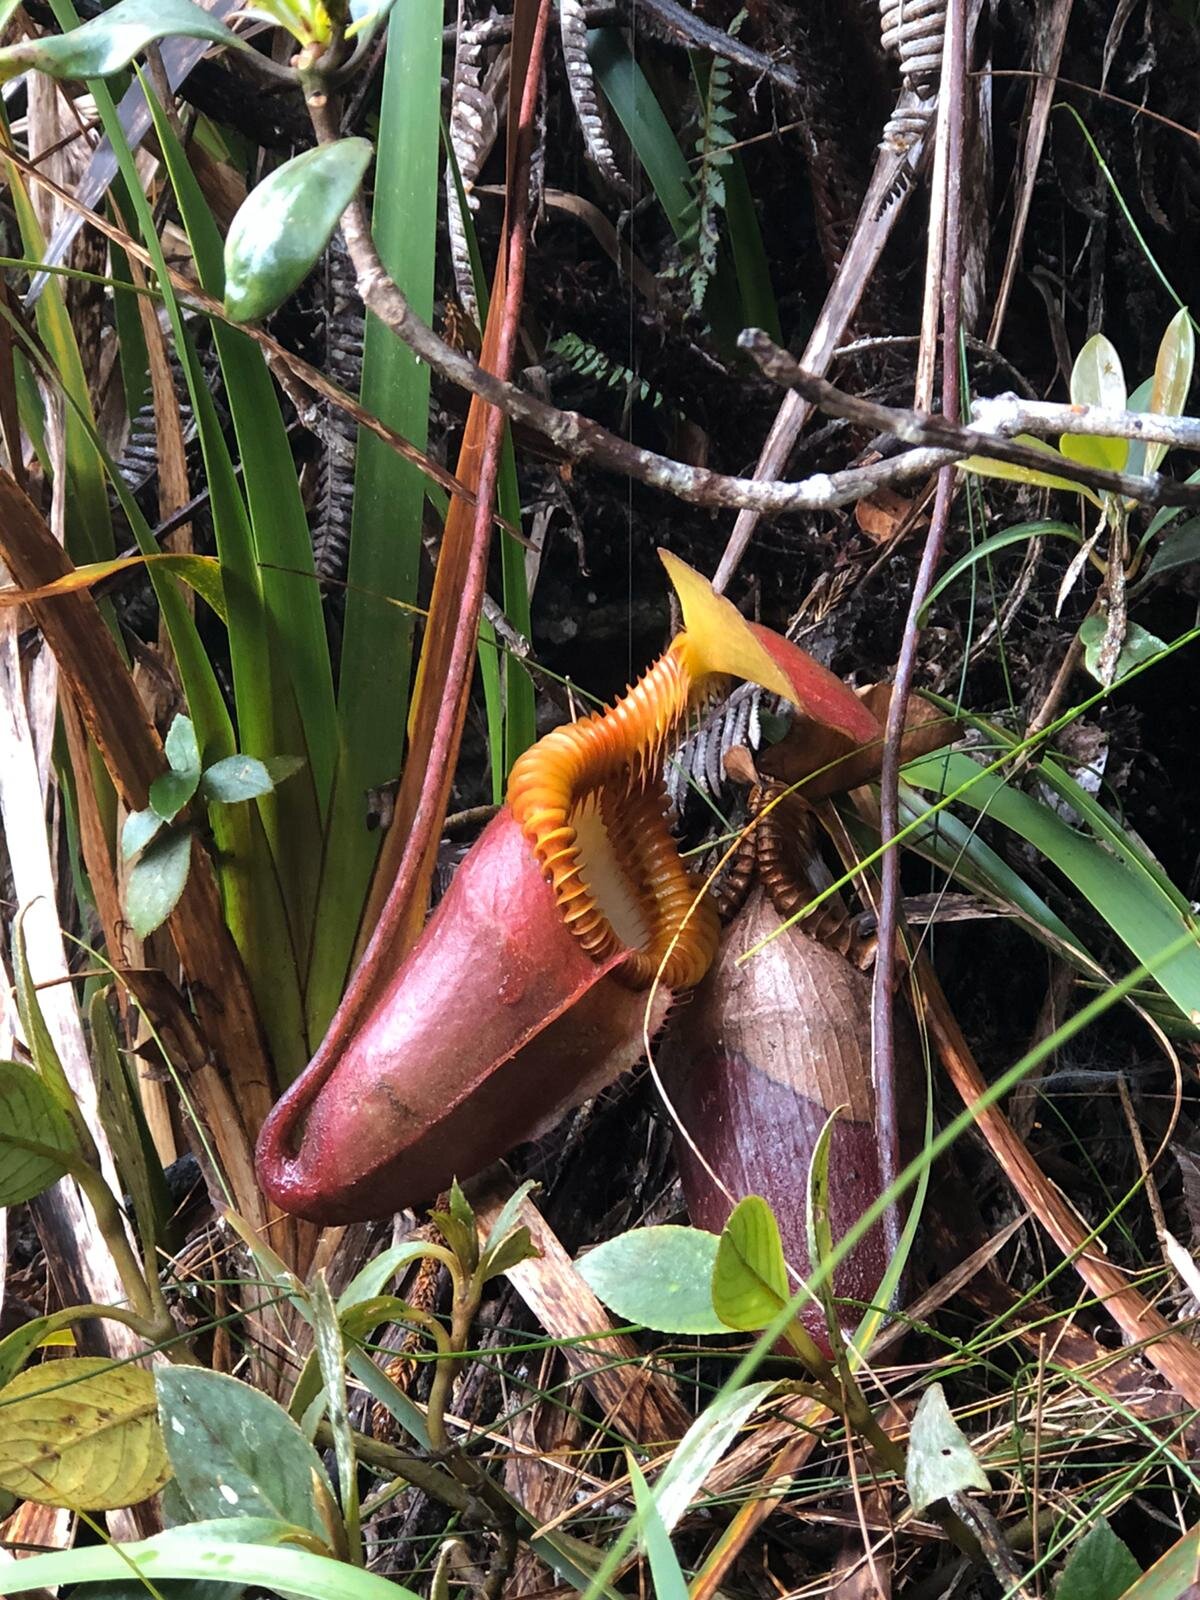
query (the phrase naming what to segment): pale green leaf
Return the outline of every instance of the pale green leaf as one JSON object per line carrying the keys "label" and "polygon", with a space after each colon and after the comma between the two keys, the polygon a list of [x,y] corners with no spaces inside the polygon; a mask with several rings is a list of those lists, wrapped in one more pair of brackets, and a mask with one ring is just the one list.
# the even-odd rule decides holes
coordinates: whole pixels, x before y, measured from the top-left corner
{"label": "pale green leaf", "polygon": [[145,938],[165,921],[174,909],[185,887],[191,859],[192,835],[190,830],[171,828],[158,835],[144,850],[130,871],[125,890],[125,909],[132,928],[139,938]]}
{"label": "pale green leaf", "polygon": [[[1124,636],[1111,681],[1116,682],[1140,665],[1161,653],[1166,647],[1165,642],[1136,623],[1126,623]],[[1086,669],[1093,677],[1102,682],[1102,653],[1107,634],[1107,619],[1098,613],[1086,618],[1080,629],[1080,639],[1084,646]]]}
{"label": "pale green leaf", "polygon": [[641,1324],[656,1331],[686,1335],[725,1333],[728,1325],[715,1313],[711,1285],[718,1252],[718,1237],[699,1229],[666,1225],[636,1229],[620,1235],[587,1252],[577,1261],[577,1270],[608,1309],[629,1322]]}
{"label": "pale green leaf", "polygon": [[127,861],[131,859],[151,841],[164,825],[164,818],[148,807],[146,809],[129,813],[122,828],[121,841],[121,851],[122,859]]}
{"label": "pale green leaf", "polygon": [[719,1394],[688,1428],[655,1486],[655,1503],[666,1530],[670,1533],[686,1512],[708,1476],[729,1447],[738,1433],[775,1387],[773,1381],[764,1381]]}
{"label": "pale green leaf", "polygon": [[228,804],[246,801],[271,792],[276,784],[265,762],[253,757],[240,754],[224,758],[206,769],[200,781],[202,797],[209,803]]}
{"label": "pale green leaf", "polygon": [[906,1462],[906,1481],[909,1497],[915,1511],[919,1512],[939,1499],[970,1489],[986,1491],[989,1486],[987,1476],[950,1411],[941,1385],[934,1383],[924,1392],[913,1420]]}

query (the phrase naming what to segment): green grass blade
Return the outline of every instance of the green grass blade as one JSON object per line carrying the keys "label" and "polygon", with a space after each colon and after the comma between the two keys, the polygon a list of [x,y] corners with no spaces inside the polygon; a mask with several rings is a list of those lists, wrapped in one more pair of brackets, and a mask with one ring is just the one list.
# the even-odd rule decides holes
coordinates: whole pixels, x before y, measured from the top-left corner
{"label": "green grass blade", "polygon": [[[315,924],[324,815],[328,807],[336,750],[332,670],[305,509],[278,399],[261,351],[247,336],[217,319],[212,326],[240,454],[246,499],[234,484],[241,517],[231,499],[226,507],[238,530],[230,551],[244,575],[246,611],[230,618],[231,643],[245,660],[260,659],[257,675],[234,672],[242,749],[259,757],[288,753],[305,757],[308,769],[259,804],[289,908],[298,963],[304,971]],[[222,242],[210,211],[173,129],[147,84],[146,95],[204,289],[219,298],[223,291]],[[259,639],[243,632],[257,627]]]}
{"label": "green grass blade", "polygon": [[[401,766],[410,684],[414,616],[383,598],[416,601],[425,479],[374,436],[359,432],[345,624],[337,703],[339,750],[328,823],[320,893],[321,914],[314,941],[307,990],[308,1023],[314,1039],[322,1035],[342,991],[379,844],[379,835],[367,827],[367,791],[396,778]],[[390,17],[375,181],[374,234],[384,262],[420,316],[431,321],[438,189],[439,111],[443,14],[440,0],[406,0]],[[422,449],[428,434],[429,372],[384,326],[368,317],[361,398],[363,405]]]}
{"label": "green grass blade", "polygon": [[[969,783],[960,801],[1014,831],[1048,858],[1094,907],[1139,962],[1151,962],[1190,931],[1196,936],[1194,923],[1144,870],[1142,863],[1112,838],[1104,844],[1068,826],[1057,814],[1028,795],[1008,786],[1001,776],[981,770],[968,755],[952,753],[928,757],[906,767],[904,777],[912,786],[943,794]],[[1184,949],[1156,970],[1157,981],[1190,1021],[1200,1016],[1200,942]]]}
{"label": "green grass blade", "polygon": [[[101,560],[116,553],[102,463],[91,443],[85,423],[94,420],[86,376],[66,306],[63,284],[48,280],[35,312],[38,333],[52,358],[64,389],[75,399],[78,409],[68,407],[64,421],[64,461],[69,488],[65,511],[67,550],[74,561]],[[39,261],[44,257],[46,242],[22,177],[14,166],[8,166],[9,188],[25,254]],[[0,138],[7,146],[12,144],[6,116],[0,109]]]}
{"label": "green grass blade", "polygon": [[[692,231],[689,210],[695,194],[690,167],[652,89],[619,29],[601,28],[588,30],[588,54],[596,80],[626,133],[677,239],[684,242]],[[705,304],[717,345],[732,352],[739,330],[739,307],[727,257],[722,253]]]}

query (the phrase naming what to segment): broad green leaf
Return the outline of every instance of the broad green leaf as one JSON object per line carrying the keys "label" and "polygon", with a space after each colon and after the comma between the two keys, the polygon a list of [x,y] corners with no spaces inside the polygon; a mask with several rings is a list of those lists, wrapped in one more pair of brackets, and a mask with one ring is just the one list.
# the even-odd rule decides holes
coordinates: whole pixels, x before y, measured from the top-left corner
{"label": "broad green leaf", "polygon": [[455,1178],[449,1191],[449,1202],[447,1211],[432,1211],[430,1215],[449,1247],[468,1273],[474,1272],[479,1263],[480,1249],[477,1219],[458,1182]]}
{"label": "broad green leaf", "polygon": [[153,1377],[145,1370],[131,1365],[116,1365],[101,1356],[51,1361],[19,1373],[0,1393],[0,1487],[39,1503],[87,1511],[113,1509],[136,1504],[158,1491],[172,1474],[156,1417]]}
{"label": "broad green leaf", "polygon": [[729,1328],[714,1311],[712,1281],[718,1253],[718,1237],[700,1229],[667,1225],[634,1229],[596,1247],[577,1260],[576,1268],[601,1301],[621,1318],[661,1332],[691,1335],[725,1333]]}
{"label": "broad green leaf", "polygon": [[227,28],[191,0],[121,0],[106,12],[68,33],[24,42],[0,50],[0,83],[33,69],[57,78],[103,78],[124,68],[152,42],[174,35],[210,40],[217,43],[246,48]]}
{"label": "broad green leaf", "polygon": [[973,1488],[985,1492],[989,1487],[987,1476],[950,1411],[941,1384],[933,1383],[923,1394],[912,1423],[905,1472],[909,1497],[915,1511],[919,1512],[937,1500]]}
{"label": "broad green leaf", "polygon": [[[1136,667],[1158,655],[1166,648],[1165,642],[1136,623],[1126,623],[1124,636],[1111,681],[1118,682]],[[1086,618],[1080,629],[1080,638],[1084,646],[1086,670],[1100,682],[1104,681],[1101,672],[1101,655],[1107,632],[1107,619],[1098,613]]]}
{"label": "broad green leaf", "polygon": [[[1102,503],[1098,495],[1088,487],[1056,473],[1052,470],[1043,471],[1016,464],[980,456],[971,456],[954,464],[958,469],[976,474],[1084,496],[1099,508]],[[1067,458],[1040,439],[1027,435],[1016,435],[1013,441],[1035,449],[1047,456],[1050,470],[1056,462],[1061,466],[1068,466]]]}
{"label": "broad green leaf", "polygon": [[78,1148],[69,1119],[36,1069],[16,1062],[0,1060],[0,1207],[14,1205],[31,1198],[57,1182],[68,1169],[71,1160],[78,1157]]}
{"label": "broad green leaf", "polygon": [[[1127,399],[1127,389],[1119,355],[1109,339],[1099,332],[1086,342],[1076,358],[1070,380],[1071,402],[1077,406],[1097,406],[1113,410],[1124,410]],[[1059,441],[1060,450],[1069,458],[1086,465],[1120,471],[1125,467],[1129,452],[1129,443],[1126,439],[1064,434]]]}
{"label": "broad green leaf", "polygon": [[[1187,309],[1182,307],[1168,323],[1158,350],[1149,407],[1149,412],[1172,416],[1184,413],[1193,373],[1195,350],[1194,330]],[[1161,442],[1146,446],[1144,471],[1156,471],[1169,447]]]}
{"label": "broad green leaf", "polygon": [[169,828],[154,838],[131,868],[125,889],[125,909],[132,928],[139,938],[145,938],[162,924],[174,910],[185,887],[191,860],[192,834],[188,828]]}
{"label": "broad green leaf", "polygon": [[147,806],[146,809],[129,813],[122,828],[121,839],[121,855],[123,860],[128,861],[138,854],[158,833],[164,825],[164,818]]}
{"label": "broad green leaf", "polygon": [[164,752],[172,771],[182,776],[198,775],[200,768],[200,754],[193,724],[189,718],[181,714],[174,717],[164,743]]}
{"label": "broad green leaf", "polygon": [[306,1600],[419,1600],[413,1592],[380,1576],[299,1546],[308,1536],[307,1531],[260,1517],[221,1523],[205,1522],[174,1528],[149,1540],[126,1544],[94,1545],[30,1557],[0,1569],[0,1596],[19,1594],[34,1588],[130,1579],[132,1568],[154,1584],[175,1579],[224,1582],[232,1579],[275,1593],[285,1593]]}
{"label": "broad green leaf", "polygon": [[742,1200],[731,1215],[720,1238],[711,1284],[712,1307],[726,1327],[751,1332],[766,1327],[792,1298],[778,1227],[768,1202],[756,1195]]}
{"label": "broad green leaf", "polygon": [[1200,1551],[1200,1525],[1191,1528],[1153,1565],[1126,1590],[1122,1600],[1194,1600],[1194,1587]]}
{"label": "broad green leaf", "polygon": [[672,1531],[689,1507],[705,1480],[729,1447],[740,1430],[775,1387],[775,1382],[765,1381],[746,1386],[720,1395],[706,1407],[688,1429],[656,1484],[654,1497],[659,1514],[668,1533]]}
{"label": "broad green leaf", "polygon": [[370,141],[355,136],[306,151],[280,166],[250,192],[231,222],[225,245],[225,311],[236,323],[257,320],[277,308],[305,279],[325,249],[341,215],[357,191],[374,154]]}
{"label": "broad green leaf", "polygon": [[1115,1534],[1106,1520],[1101,1518],[1072,1546],[1054,1590],[1054,1600],[1119,1600],[1142,1575],[1140,1566],[1123,1540]]}
{"label": "broad green leaf", "polygon": [[1192,517],[1167,533],[1156,551],[1141,581],[1145,582],[1191,566],[1200,560],[1200,517]]}
{"label": "broad green leaf", "polygon": [[688,1600],[688,1586],[653,1495],[632,1453],[627,1450],[626,1457],[641,1534],[641,1540],[648,1559],[656,1600]]}
{"label": "broad green leaf", "polygon": [[275,784],[266,764],[255,757],[236,755],[218,761],[204,771],[200,783],[202,797],[209,803],[230,804],[249,800],[272,791]]}
{"label": "broad green leaf", "polygon": [[962,752],[923,758],[905,768],[906,782],[945,795],[966,785],[960,801],[1015,832],[1044,854],[1087,899],[1139,961],[1152,967],[1155,979],[1190,1022],[1200,1020],[1200,943],[1161,963],[1161,957],[1192,925],[1136,852],[1128,848],[1111,822],[1102,842],[1071,827],[1049,807],[1006,784],[998,774],[986,772]]}
{"label": "broad green leaf", "polygon": [[293,1420],[269,1397],[234,1378],[195,1366],[160,1367],[155,1374],[162,1431],[179,1487],[196,1519],[270,1517],[307,1528],[325,1540],[328,1530],[314,1503],[314,1483],[332,1494],[320,1458]]}

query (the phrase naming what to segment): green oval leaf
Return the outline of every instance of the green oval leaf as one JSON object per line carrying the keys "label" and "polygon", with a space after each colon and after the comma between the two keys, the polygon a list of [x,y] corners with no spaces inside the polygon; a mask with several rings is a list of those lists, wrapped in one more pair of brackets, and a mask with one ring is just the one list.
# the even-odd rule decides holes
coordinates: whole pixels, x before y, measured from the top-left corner
{"label": "green oval leaf", "polygon": [[711,1290],[713,1308],[726,1327],[748,1332],[762,1329],[775,1318],[792,1297],[776,1218],[767,1202],[759,1196],[751,1196],[741,1201],[732,1213],[721,1236],[712,1277]]}
{"label": "green oval leaf", "polygon": [[138,1503],[161,1489],[172,1474],[156,1415],[153,1378],[146,1370],[130,1365],[115,1365],[103,1356],[56,1360],[20,1372],[0,1393],[0,1486],[31,1501],[78,1510],[110,1510]]}
{"label": "green oval leaf", "polygon": [[78,1150],[69,1120],[45,1082],[33,1068],[13,1061],[0,1060],[0,1207],[14,1205],[41,1193],[62,1177]]}
{"label": "green oval leaf", "polygon": [[124,823],[121,836],[121,855],[123,860],[128,861],[136,855],[151,841],[164,825],[164,818],[151,808],[129,813]]}
{"label": "green oval leaf", "polygon": [[23,42],[0,50],[0,83],[33,69],[57,78],[107,77],[125,67],[152,42],[174,35],[201,39],[246,48],[228,29],[192,0],[120,0],[110,10],[65,34]]}
{"label": "green oval leaf", "polygon": [[576,1269],[603,1303],[623,1319],[660,1332],[693,1335],[728,1332],[728,1327],[715,1312],[710,1284],[717,1259],[718,1237],[702,1230],[683,1226],[655,1226],[632,1230],[602,1244],[578,1259]]}
{"label": "green oval leaf", "polygon": [[234,322],[245,322],[266,316],[300,285],[326,247],[339,218],[359,186],[374,153],[368,139],[349,138],[305,152],[281,166],[250,193],[233,219],[225,245],[225,311]]}
{"label": "green oval leaf", "polygon": [[206,769],[200,781],[203,797],[210,803],[228,804],[249,800],[274,791],[275,783],[266,765],[256,758],[239,754],[222,759]]}
{"label": "green oval leaf", "polygon": [[1167,534],[1156,551],[1145,573],[1143,582],[1192,565],[1200,560],[1200,517],[1192,517]]}
{"label": "green oval leaf", "polygon": [[328,1533],[314,1501],[314,1482],[331,1494],[320,1458],[291,1417],[270,1398],[232,1377],[197,1367],[160,1367],[155,1375],[162,1432],[180,1490],[196,1519],[270,1517],[311,1530],[324,1540]]}
{"label": "green oval leaf", "polygon": [[1126,1544],[1112,1529],[1106,1520],[1100,1519],[1071,1547],[1054,1592],[1054,1600],[1120,1600],[1142,1575],[1142,1570]]}
{"label": "green oval leaf", "polygon": [[970,1488],[986,1491],[989,1487],[987,1476],[950,1411],[941,1385],[934,1383],[924,1392],[913,1420],[905,1471],[907,1488],[914,1510],[918,1512],[935,1501]]}
{"label": "green oval leaf", "polygon": [[125,908],[134,932],[142,939],[160,926],[175,908],[185,886],[191,858],[192,834],[188,828],[172,828],[160,833],[144,850],[131,869],[126,885]]}

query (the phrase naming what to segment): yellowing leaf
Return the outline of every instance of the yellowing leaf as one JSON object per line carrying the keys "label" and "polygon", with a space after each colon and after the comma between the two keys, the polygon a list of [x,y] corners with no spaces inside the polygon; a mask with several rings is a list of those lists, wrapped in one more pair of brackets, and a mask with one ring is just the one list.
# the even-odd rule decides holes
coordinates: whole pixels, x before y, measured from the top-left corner
{"label": "yellowing leaf", "polygon": [[[1082,484],[1056,474],[1051,469],[1045,472],[1022,465],[980,456],[970,456],[954,464],[961,470],[984,476],[1019,482],[1073,494],[1082,494],[1098,507],[1102,502],[1094,491]],[[1026,435],[1016,435],[1013,441],[1033,448],[1046,455],[1048,467],[1065,466],[1068,462],[1061,453],[1037,438]]]}
{"label": "yellowing leaf", "polygon": [[21,1372],[0,1393],[0,1488],[39,1503],[80,1510],[108,1510],[136,1504],[160,1490],[172,1475],[157,1418],[154,1382],[150,1373],[134,1366],[116,1366],[103,1356],[56,1360]]}

